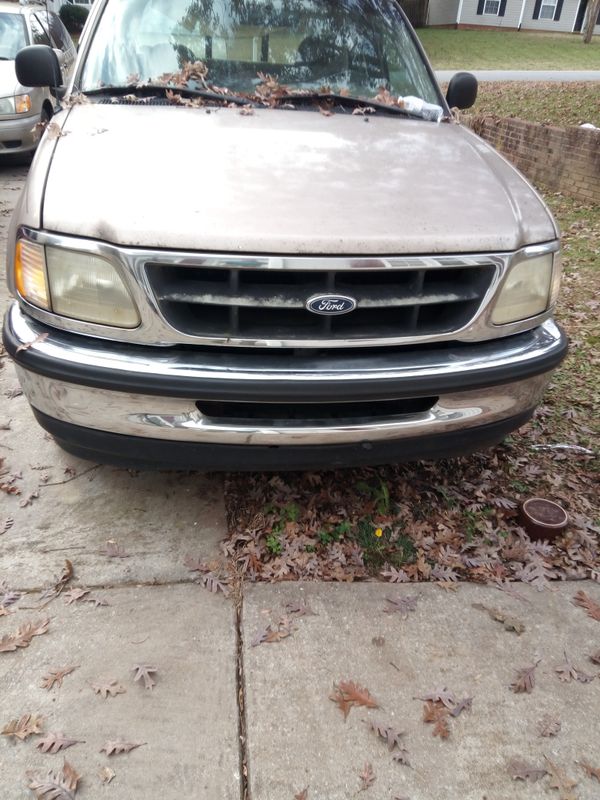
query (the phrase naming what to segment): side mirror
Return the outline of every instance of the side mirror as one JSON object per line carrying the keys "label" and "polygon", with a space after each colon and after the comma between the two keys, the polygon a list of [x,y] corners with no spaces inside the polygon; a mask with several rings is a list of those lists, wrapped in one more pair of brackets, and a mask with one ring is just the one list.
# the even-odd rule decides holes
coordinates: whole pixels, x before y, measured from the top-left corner
{"label": "side mirror", "polygon": [[22,49],[16,54],[15,67],[17,78],[22,85],[28,87],[49,87],[54,93],[61,87],[63,82],[61,69],[56,52],[51,47],[44,45],[32,45]]}
{"label": "side mirror", "polygon": [[459,72],[453,76],[449,84],[446,97],[448,104],[450,108],[456,107],[462,110],[470,108],[474,105],[477,98],[478,90],[478,82],[476,78],[473,74],[466,72]]}

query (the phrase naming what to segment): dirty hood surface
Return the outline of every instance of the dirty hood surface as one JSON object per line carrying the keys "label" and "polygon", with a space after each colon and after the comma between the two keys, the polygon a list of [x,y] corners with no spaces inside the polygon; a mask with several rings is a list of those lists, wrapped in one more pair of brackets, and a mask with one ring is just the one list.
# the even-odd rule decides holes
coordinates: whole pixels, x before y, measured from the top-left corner
{"label": "dirty hood surface", "polygon": [[43,201],[43,227],[47,230],[83,236],[123,245],[224,252],[338,254],[456,253],[513,250],[523,245],[548,241],[556,236],[552,219],[530,186],[488,146],[462,127],[381,115],[368,118],[339,113],[328,118],[315,111],[258,110],[247,117],[236,109],[202,110],[163,106],[89,105],[75,106],[66,117],[62,135],[57,141]]}

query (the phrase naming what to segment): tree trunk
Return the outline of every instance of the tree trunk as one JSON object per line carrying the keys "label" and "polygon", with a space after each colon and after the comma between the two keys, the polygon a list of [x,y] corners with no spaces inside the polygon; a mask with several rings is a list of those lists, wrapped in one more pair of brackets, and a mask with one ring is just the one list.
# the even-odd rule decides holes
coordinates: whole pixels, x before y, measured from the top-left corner
{"label": "tree trunk", "polygon": [[600,12],[600,0],[590,0],[588,8],[588,16],[584,33],[584,43],[587,44],[591,43],[594,32],[594,29],[597,23]]}

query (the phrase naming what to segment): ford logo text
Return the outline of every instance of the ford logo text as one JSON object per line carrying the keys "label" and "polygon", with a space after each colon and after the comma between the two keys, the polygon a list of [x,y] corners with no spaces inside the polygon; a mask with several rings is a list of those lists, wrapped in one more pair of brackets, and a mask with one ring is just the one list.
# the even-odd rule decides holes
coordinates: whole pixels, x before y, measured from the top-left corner
{"label": "ford logo text", "polygon": [[313,313],[323,315],[339,315],[346,314],[355,310],[357,303],[355,299],[350,297],[337,295],[318,295],[310,298],[306,304],[306,308]]}

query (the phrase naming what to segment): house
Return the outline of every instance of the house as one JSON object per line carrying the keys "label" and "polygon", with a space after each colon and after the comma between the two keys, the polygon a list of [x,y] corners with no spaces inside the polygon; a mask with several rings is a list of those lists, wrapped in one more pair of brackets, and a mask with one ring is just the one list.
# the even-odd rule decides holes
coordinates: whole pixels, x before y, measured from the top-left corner
{"label": "house", "polygon": [[[448,26],[466,28],[478,26],[491,27],[499,27],[515,30],[531,30],[555,32],[580,32],[584,29],[587,15],[591,0],[429,0],[428,26]],[[594,32],[600,35],[600,14]]]}

